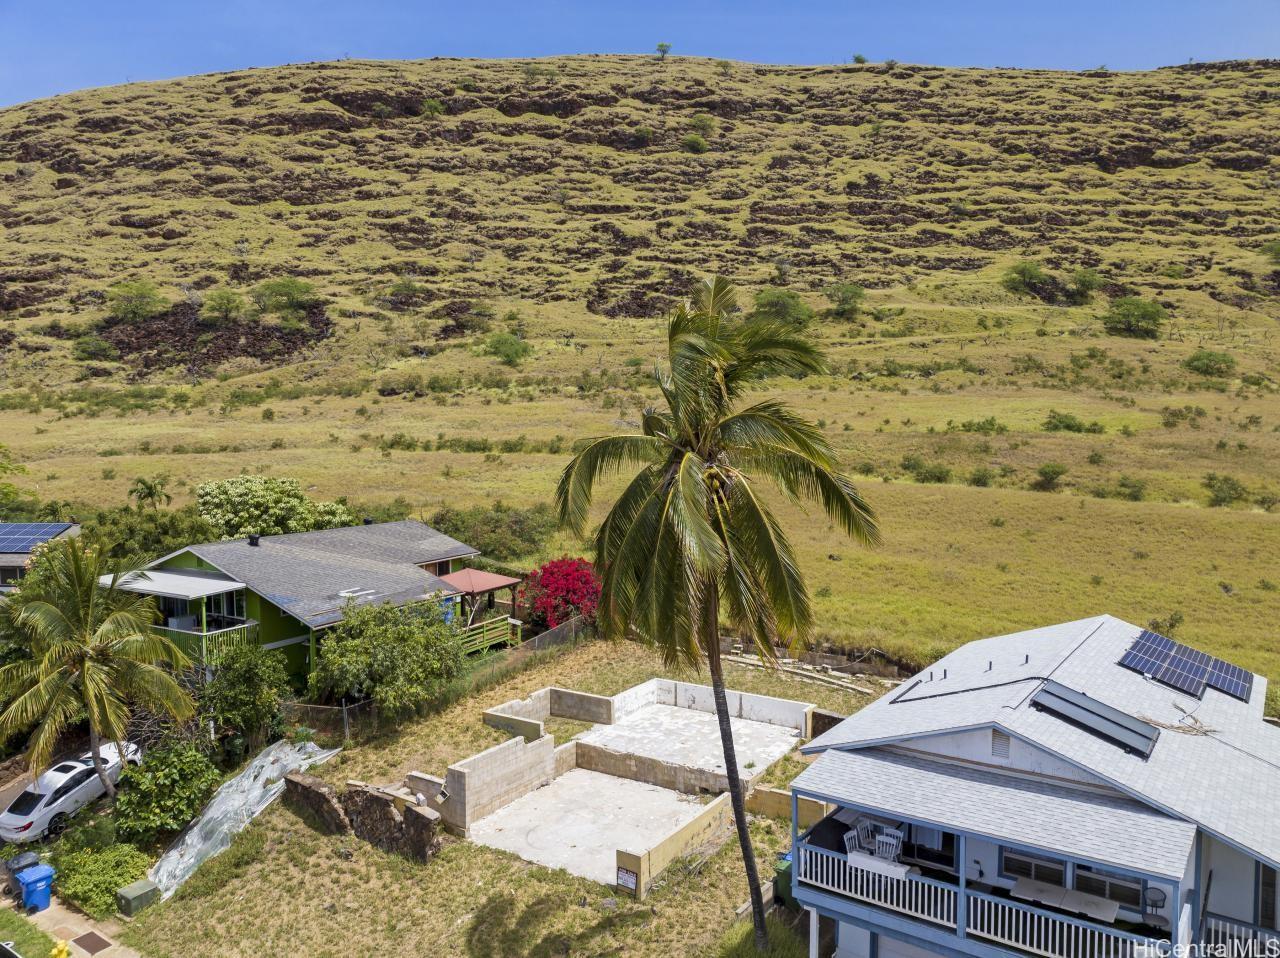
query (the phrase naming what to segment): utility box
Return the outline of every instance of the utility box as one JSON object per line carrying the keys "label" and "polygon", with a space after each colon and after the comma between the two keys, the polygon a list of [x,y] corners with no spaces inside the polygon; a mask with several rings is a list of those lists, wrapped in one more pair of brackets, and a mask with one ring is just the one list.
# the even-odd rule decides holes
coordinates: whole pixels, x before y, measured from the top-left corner
{"label": "utility box", "polygon": [[16,879],[20,890],[23,907],[30,912],[41,911],[49,907],[51,900],[51,890],[55,872],[53,866],[41,864],[26,869],[16,875]]}
{"label": "utility box", "polygon": [[117,906],[120,913],[127,917],[133,917],[160,899],[161,889],[150,879],[143,878],[116,891]]}

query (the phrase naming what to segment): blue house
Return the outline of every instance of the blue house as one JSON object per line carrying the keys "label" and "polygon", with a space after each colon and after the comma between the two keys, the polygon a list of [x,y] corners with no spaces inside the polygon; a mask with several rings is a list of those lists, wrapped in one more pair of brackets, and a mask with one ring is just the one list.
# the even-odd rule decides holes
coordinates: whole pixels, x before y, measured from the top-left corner
{"label": "blue house", "polygon": [[[803,747],[818,758],[792,782],[793,823],[802,803],[823,803],[825,815],[807,830],[793,824],[793,889],[816,931],[822,918],[835,923],[838,958],[914,958],[921,955],[1065,958],[1148,958],[1200,943],[1233,949],[1221,954],[1279,954],[1280,729],[1263,721],[1267,679],[1114,617],[1103,616],[969,643]],[[815,933],[810,954],[820,954]]]}

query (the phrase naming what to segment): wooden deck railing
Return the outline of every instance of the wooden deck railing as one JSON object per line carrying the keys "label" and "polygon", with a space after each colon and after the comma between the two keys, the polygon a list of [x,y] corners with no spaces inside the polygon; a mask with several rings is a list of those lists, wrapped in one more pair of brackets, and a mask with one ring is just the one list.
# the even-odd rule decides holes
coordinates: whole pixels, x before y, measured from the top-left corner
{"label": "wooden deck railing", "polygon": [[[984,893],[965,890],[965,934],[1044,958],[1140,958],[1165,954],[1170,943],[1136,935]],[[951,929],[957,929],[958,886],[920,876],[892,877],[852,865],[845,855],[802,842],[797,845],[796,876],[799,881],[830,892],[887,909]]]}
{"label": "wooden deck railing", "polygon": [[[1253,954],[1262,955],[1277,953],[1266,949],[1276,947],[1274,943],[1280,943],[1280,933],[1252,924],[1228,918],[1208,912],[1204,918],[1201,930],[1201,941],[1207,945],[1225,947],[1227,954]],[[1260,947],[1253,951],[1248,951],[1249,943],[1256,943]],[[1243,947],[1239,950],[1230,950],[1237,948],[1237,941]]]}
{"label": "wooden deck railing", "polygon": [[518,637],[519,621],[505,616],[500,616],[464,627],[462,631],[462,644],[464,655],[487,650],[493,646],[509,642]]}
{"label": "wooden deck railing", "polygon": [[252,644],[257,641],[258,623],[250,619],[236,625],[203,633],[196,630],[177,629],[164,626],[152,626],[152,630],[171,639],[197,665],[216,666],[218,661],[225,652],[234,646]]}

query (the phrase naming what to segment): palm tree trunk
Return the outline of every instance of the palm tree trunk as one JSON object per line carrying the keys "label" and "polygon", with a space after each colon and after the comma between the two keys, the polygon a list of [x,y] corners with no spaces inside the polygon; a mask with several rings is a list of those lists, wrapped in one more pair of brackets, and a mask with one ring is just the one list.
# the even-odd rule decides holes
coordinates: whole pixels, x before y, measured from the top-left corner
{"label": "palm tree trunk", "polygon": [[108,797],[114,798],[116,793],[115,787],[108,777],[106,766],[101,754],[101,739],[95,728],[91,724],[90,729],[90,749],[94,768],[105,788]]}
{"label": "palm tree trunk", "polygon": [[718,617],[718,596],[713,596],[706,604],[704,627],[705,650],[708,661],[734,819],[749,888],[756,949],[762,953],[769,948],[763,899],[755,856],[748,829],[743,788],[739,773],[727,702],[721,659]]}

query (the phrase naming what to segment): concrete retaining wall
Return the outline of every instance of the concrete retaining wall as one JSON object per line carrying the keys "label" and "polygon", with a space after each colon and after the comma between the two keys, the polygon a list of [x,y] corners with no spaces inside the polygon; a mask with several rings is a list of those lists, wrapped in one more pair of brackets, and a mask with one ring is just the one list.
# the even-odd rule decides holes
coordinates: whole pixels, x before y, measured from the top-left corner
{"label": "concrete retaining wall", "polygon": [[591,743],[578,741],[576,752],[577,767],[635,781],[644,782],[692,795],[721,793],[728,791],[728,780],[725,774],[663,761],[659,759],[605,748]]}
{"label": "concrete retaining wall", "polygon": [[[795,729],[807,739],[810,733],[810,715],[814,707],[810,704],[767,696],[726,689],[726,699],[730,716]],[[670,700],[663,703],[706,712],[715,713],[715,707],[712,687],[671,681]]]}
{"label": "concrete retaining wall", "polygon": [[612,698],[555,687],[550,687],[550,714],[556,717],[602,724],[613,724],[615,720],[614,703]]}
{"label": "concrete retaining wall", "polygon": [[729,794],[723,794],[708,804],[698,816],[648,850],[618,849],[616,855],[618,874],[616,887],[620,892],[633,895],[637,899],[644,899],[663,870],[673,861],[719,840],[732,824],[732,810]]}
{"label": "concrete retaining wall", "polygon": [[529,743],[545,735],[545,721],[550,717],[555,717],[601,724],[614,724],[614,701],[607,697],[552,686],[538,690],[525,699],[508,701],[485,711],[482,718],[486,724],[524,738]]}
{"label": "concrete retaining wall", "polygon": [[[791,793],[785,790],[759,786],[749,793],[746,800],[746,808],[750,813],[767,817],[790,820],[791,816]],[[807,828],[824,818],[835,807],[812,799],[801,797],[797,801],[798,823],[803,828]]]}

